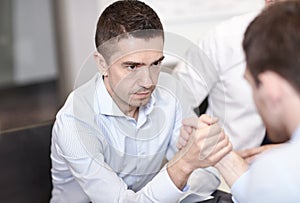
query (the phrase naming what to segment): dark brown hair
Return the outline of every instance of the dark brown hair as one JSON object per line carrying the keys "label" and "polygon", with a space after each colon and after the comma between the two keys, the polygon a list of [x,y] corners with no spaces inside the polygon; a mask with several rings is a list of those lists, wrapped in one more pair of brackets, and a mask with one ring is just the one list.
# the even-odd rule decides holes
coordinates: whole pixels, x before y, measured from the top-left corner
{"label": "dark brown hair", "polygon": [[267,70],[273,71],[280,75],[292,84],[297,91],[300,92],[300,1],[283,1],[275,4],[267,8],[257,17],[250,24],[247,29],[244,37],[243,46],[246,56],[247,67],[257,84],[259,85],[258,75]]}
{"label": "dark brown hair", "polygon": [[154,10],[150,7],[144,3],[139,1],[133,0],[124,0],[122,1],[118,1],[112,4],[105,9],[99,18],[97,25],[96,33],[95,38],[95,43],[98,50],[100,53],[99,47],[104,43],[116,37],[125,33],[129,33],[132,35],[137,34],[133,37],[141,38],[146,36],[139,36],[138,32],[133,31],[149,30],[148,34],[148,38],[157,36],[157,33],[163,37],[163,27],[161,22],[158,16]]}

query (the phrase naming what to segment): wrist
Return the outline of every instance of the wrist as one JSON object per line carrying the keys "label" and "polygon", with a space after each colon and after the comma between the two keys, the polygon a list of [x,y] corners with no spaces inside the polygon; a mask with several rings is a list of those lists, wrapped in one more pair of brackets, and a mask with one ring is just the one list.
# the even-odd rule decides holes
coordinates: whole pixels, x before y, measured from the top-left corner
{"label": "wrist", "polygon": [[215,164],[214,167],[218,169],[219,170],[220,170],[225,167],[228,167],[229,163],[231,166],[232,162],[230,161],[232,161],[234,154],[233,155],[231,151],[230,153],[229,153],[223,157],[220,161]]}
{"label": "wrist", "polygon": [[194,169],[189,163],[180,156],[175,156],[172,160],[171,159],[167,165],[167,170],[170,177],[174,184],[181,190],[184,188],[187,183],[187,181]]}
{"label": "wrist", "polygon": [[231,187],[234,183],[241,175],[247,171],[249,166],[248,165],[245,160],[242,159],[238,154],[233,151],[230,152],[230,153],[225,156],[216,164],[215,163],[215,168],[217,168],[222,175],[229,186]]}

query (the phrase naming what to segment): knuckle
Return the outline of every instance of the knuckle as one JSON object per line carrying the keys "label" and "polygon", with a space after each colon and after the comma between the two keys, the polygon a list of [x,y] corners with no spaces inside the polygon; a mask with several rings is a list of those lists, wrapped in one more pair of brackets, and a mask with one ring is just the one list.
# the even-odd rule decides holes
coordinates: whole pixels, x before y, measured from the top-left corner
{"label": "knuckle", "polygon": [[228,141],[228,138],[225,134],[223,130],[222,130],[220,134],[221,139],[225,139],[223,140]]}
{"label": "knuckle", "polygon": [[208,115],[207,114],[203,114],[198,118],[200,119],[204,119],[208,117]]}

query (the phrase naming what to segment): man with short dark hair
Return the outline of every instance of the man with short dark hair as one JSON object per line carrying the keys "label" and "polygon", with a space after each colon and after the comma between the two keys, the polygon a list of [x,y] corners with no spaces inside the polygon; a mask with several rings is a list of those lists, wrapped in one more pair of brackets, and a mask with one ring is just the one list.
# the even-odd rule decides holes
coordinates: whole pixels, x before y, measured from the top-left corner
{"label": "man with short dark hair", "polygon": [[[276,145],[267,145],[259,146],[263,143],[266,132],[263,122],[258,113],[251,95],[251,88],[243,76],[245,69],[245,58],[242,47],[243,34],[250,23],[262,10],[256,11],[247,13],[233,17],[219,24],[209,31],[200,39],[196,46],[190,48],[186,53],[187,63],[181,62],[175,68],[173,74],[186,85],[188,94],[193,96],[194,100],[188,103],[196,109],[208,96],[208,106],[205,113],[217,117],[225,132],[230,138],[234,149],[239,151],[239,153],[250,161],[258,154]],[[283,0],[264,0],[265,6],[266,7]],[[185,140],[183,138],[179,143],[180,147],[180,142]]]}
{"label": "man with short dark hair", "polygon": [[299,202],[300,198],[299,187],[300,189],[300,79],[300,1],[283,1],[272,5],[266,9],[252,21],[246,31],[243,42],[243,46],[245,53],[247,66],[244,76],[252,88],[254,101],[268,131],[268,135],[271,141],[284,144],[267,151],[258,156],[251,165],[234,152],[230,153],[223,158],[215,166],[221,173],[231,188],[232,195],[237,202],[244,203],[264,203],[268,202],[277,203],[287,202],[288,203],[294,203]]}
{"label": "man with short dark hair", "polygon": [[[178,202],[187,192],[192,190],[187,183],[193,172],[197,169],[197,176],[202,177],[196,186],[206,196],[213,192],[219,183],[212,169],[202,169],[214,164],[231,150],[231,145],[220,127],[207,116],[201,116],[199,124],[203,126],[189,144],[179,152],[176,152],[176,144],[180,129],[182,118],[192,114],[192,110],[183,109],[184,105],[180,103],[181,88],[179,83],[166,74],[160,73],[160,66],[163,59],[163,51],[164,37],[163,28],[157,14],[147,5],[138,1],[117,1],[106,8],[99,19],[95,38],[97,49],[94,55],[99,71],[92,79],[71,93],[62,109],[58,112],[53,129],[51,150],[53,189],[51,202]],[[165,158],[169,161],[166,166],[162,167]]]}

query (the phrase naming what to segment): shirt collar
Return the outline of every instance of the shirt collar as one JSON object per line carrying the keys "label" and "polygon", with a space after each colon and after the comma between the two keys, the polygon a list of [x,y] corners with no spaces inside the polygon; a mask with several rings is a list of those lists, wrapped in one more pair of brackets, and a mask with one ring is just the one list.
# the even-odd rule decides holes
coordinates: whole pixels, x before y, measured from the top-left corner
{"label": "shirt collar", "polygon": [[[96,104],[95,108],[95,112],[98,114],[113,116],[118,116],[127,117],[119,108],[110,95],[107,90],[105,86],[104,81],[102,76],[99,72],[96,81],[96,92],[94,100],[95,100],[94,104]],[[152,111],[154,107],[155,103],[155,90],[151,95],[151,97],[149,101],[146,105],[140,107],[140,113],[142,113],[146,115],[149,115]]]}

